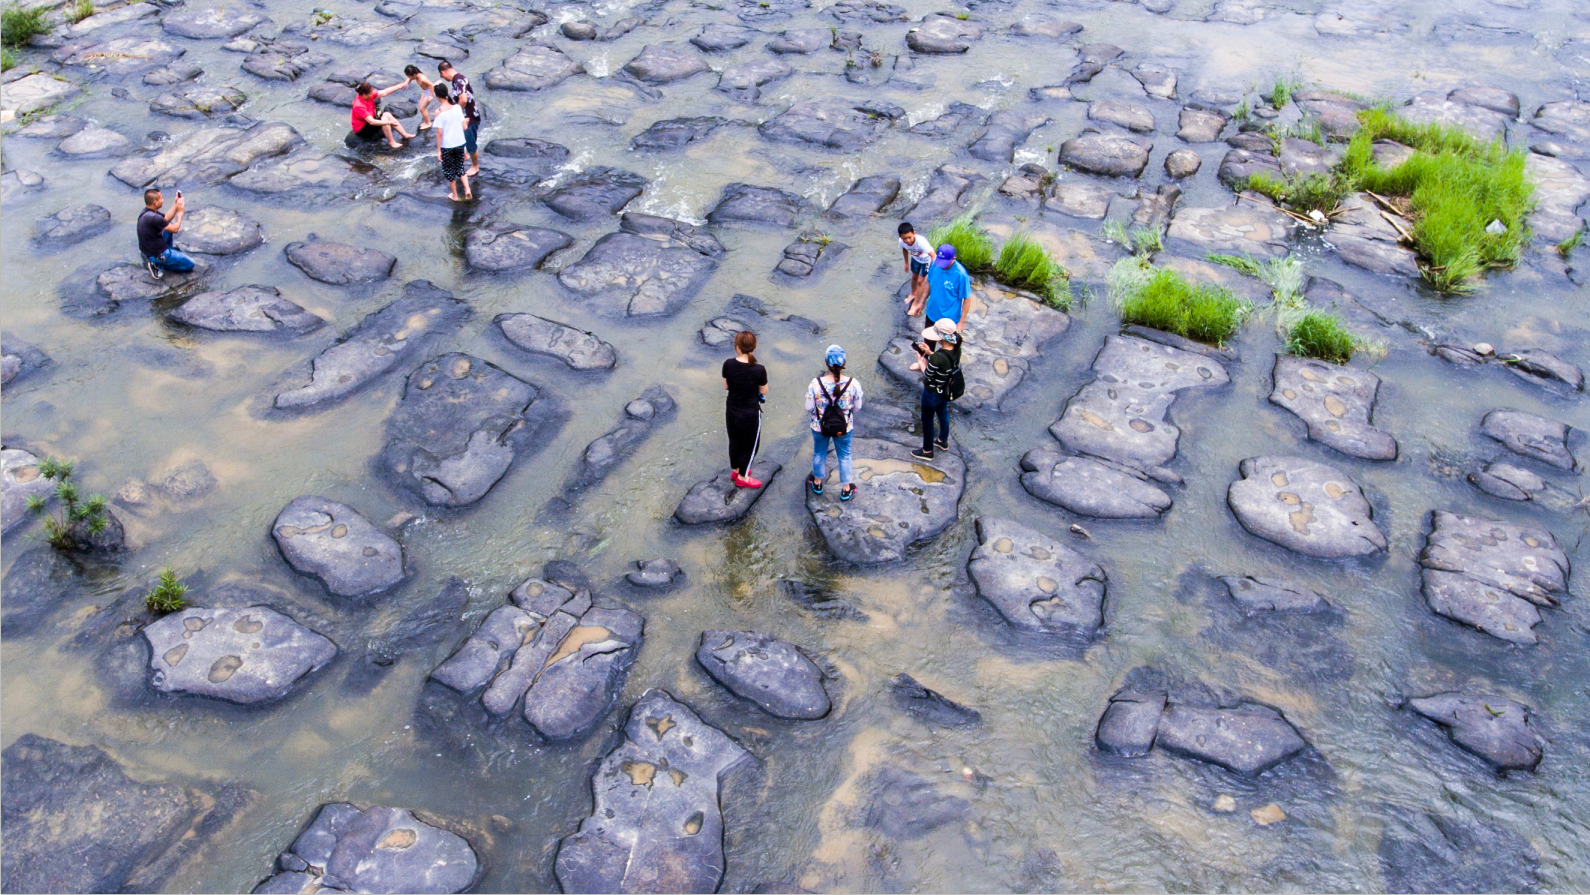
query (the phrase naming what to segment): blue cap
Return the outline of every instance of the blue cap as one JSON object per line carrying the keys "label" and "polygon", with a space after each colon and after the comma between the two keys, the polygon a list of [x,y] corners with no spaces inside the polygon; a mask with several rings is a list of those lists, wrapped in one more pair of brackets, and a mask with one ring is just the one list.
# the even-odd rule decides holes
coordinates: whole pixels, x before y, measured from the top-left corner
{"label": "blue cap", "polygon": [[843,366],[846,361],[846,355],[844,350],[841,346],[837,345],[831,345],[826,349],[825,363],[830,366]]}
{"label": "blue cap", "polygon": [[955,247],[949,243],[945,243],[938,248],[937,259],[938,266],[943,269],[948,269],[955,263],[956,257]]}

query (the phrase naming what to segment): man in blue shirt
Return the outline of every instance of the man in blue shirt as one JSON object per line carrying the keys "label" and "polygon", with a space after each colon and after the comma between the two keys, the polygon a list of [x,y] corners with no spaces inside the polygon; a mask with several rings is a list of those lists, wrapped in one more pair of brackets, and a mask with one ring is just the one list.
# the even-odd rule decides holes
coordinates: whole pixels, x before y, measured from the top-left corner
{"label": "man in blue shirt", "polygon": [[929,295],[925,309],[925,321],[930,328],[936,321],[947,319],[955,322],[955,332],[962,331],[965,318],[970,308],[970,277],[963,265],[956,260],[955,247],[948,242],[939,247],[935,263],[931,265],[928,277]]}

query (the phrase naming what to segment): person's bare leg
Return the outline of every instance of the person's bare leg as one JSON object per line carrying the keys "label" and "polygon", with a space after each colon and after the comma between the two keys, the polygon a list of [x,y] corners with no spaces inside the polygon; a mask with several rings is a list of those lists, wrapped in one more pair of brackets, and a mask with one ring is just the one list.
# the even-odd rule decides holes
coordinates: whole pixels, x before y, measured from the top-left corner
{"label": "person's bare leg", "polygon": [[464,196],[465,200],[472,200],[473,196],[469,180],[469,175],[466,173],[461,176],[464,190]]}
{"label": "person's bare leg", "polygon": [[394,137],[393,132],[393,126],[388,124],[382,124],[381,127],[384,135],[390,147],[395,149],[402,148],[403,144]]}
{"label": "person's bare leg", "polygon": [[480,173],[479,156],[479,152],[469,154],[471,166],[466,173],[469,176],[475,176]]}

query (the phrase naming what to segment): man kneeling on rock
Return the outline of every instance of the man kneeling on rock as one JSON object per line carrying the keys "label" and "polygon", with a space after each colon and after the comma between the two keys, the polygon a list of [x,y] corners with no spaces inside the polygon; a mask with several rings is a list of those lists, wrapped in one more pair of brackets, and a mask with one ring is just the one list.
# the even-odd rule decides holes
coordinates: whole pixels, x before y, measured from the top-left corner
{"label": "man kneeling on rock", "polygon": [[140,251],[152,275],[158,278],[167,270],[182,273],[191,272],[195,267],[195,261],[173,246],[174,236],[181,229],[185,208],[185,202],[180,190],[170,211],[162,211],[164,204],[163,194],[159,189],[151,188],[144,192],[145,207],[136,223],[137,238]]}

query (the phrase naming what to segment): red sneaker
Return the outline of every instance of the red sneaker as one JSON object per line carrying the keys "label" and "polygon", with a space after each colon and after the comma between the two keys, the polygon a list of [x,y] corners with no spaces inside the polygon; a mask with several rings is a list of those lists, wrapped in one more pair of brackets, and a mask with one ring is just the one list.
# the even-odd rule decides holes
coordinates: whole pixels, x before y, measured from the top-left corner
{"label": "red sneaker", "polygon": [[757,479],[742,476],[736,472],[731,474],[731,480],[737,487],[757,489],[763,487],[763,482]]}

